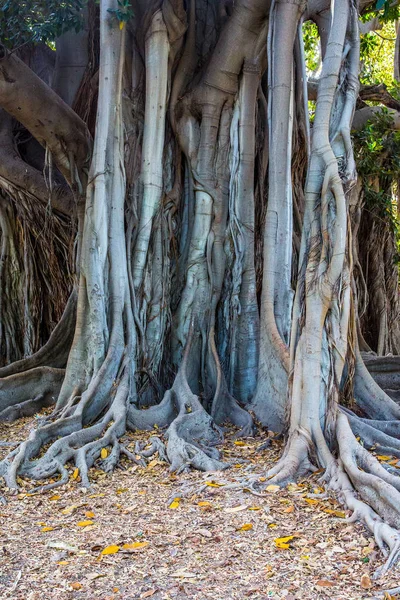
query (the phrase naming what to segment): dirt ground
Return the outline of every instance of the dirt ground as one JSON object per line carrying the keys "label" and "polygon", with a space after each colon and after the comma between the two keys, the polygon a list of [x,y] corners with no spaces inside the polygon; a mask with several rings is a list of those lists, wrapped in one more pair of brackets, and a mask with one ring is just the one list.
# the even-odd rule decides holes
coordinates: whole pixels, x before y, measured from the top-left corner
{"label": "dirt ground", "polygon": [[[295,600],[387,598],[400,598],[384,592],[400,585],[400,565],[383,579],[374,582],[371,575],[384,559],[363,525],[345,523],[343,510],[333,497],[325,495],[317,475],[282,490],[270,485],[261,498],[246,491],[246,476],[258,474],[261,479],[279,455],[282,443],[274,440],[268,450],[257,450],[266,436],[236,442],[229,431],[222,452],[232,467],[224,472],[211,473],[189,472],[178,476],[170,474],[167,465],[156,458],[151,459],[145,468],[123,461],[120,469],[110,476],[95,468],[91,469],[92,489],[83,491],[79,485],[79,475],[71,464],[69,485],[41,494],[29,494],[31,483],[22,481],[19,495],[4,491],[7,504],[0,504],[0,598],[18,600],[132,600],[148,598],[152,600],[187,599],[209,600],[252,599]],[[0,441],[15,441],[25,439],[36,419],[27,419],[11,425],[0,425]],[[125,441],[134,452],[135,440],[148,438],[148,434],[127,434]],[[0,447],[0,455],[4,456],[10,448]],[[228,486],[242,482],[233,489]]]}

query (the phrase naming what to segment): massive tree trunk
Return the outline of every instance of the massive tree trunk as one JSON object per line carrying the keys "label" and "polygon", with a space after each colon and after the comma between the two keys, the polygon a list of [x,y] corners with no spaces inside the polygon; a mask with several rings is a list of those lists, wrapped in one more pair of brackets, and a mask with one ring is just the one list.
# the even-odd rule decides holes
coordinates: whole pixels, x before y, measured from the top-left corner
{"label": "massive tree trunk", "polygon": [[[361,308],[359,247],[352,239],[361,228],[351,208],[360,204],[354,186],[356,176],[350,132],[358,91],[359,46],[358,9],[350,0],[321,1],[245,0],[213,2],[206,0],[133,2],[134,15],[126,24],[115,0],[100,0],[100,61],[97,75],[94,31],[82,32],[74,49],[72,33],[60,41],[53,90],[4,47],[0,56],[0,105],[45,147],[46,179],[28,158],[13,150],[14,124],[4,112],[0,130],[7,159],[1,166],[0,183],[7,197],[0,205],[3,250],[0,274],[8,292],[0,297],[0,339],[5,347],[4,363],[23,358],[0,369],[0,418],[12,419],[55,401],[54,410],[26,440],[0,463],[0,473],[10,488],[16,488],[18,475],[39,481],[42,490],[67,482],[69,462],[78,468],[83,486],[90,486],[88,469],[98,460],[107,472],[115,467],[121,454],[138,461],[119,441],[127,428],[165,429],[166,450],[158,437],[143,456],[159,451],[177,472],[191,466],[208,471],[227,468],[216,447],[222,441],[224,423],[231,422],[241,435],[252,435],[254,425],[250,410],[262,424],[275,431],[288,430],[285,454],[268,475],[281,484],[322,466],[327,484],[391,553],[383,571],[395,561],[400,550],[400,479],[384,468],[354,437],[359,434],[367,447],[378,444],[400,457],[399,406],[378,386],[364,365],[358,312]],[[21,289],[12,272],[17,262],[12,216],[21,197],[76,222],[75,289],[60,321],[44,347],[31,355],[31,345],[18,353],[11,346],[10,322],[18,318],[12,302]],[[322,69],[318,82],[314,123],[309,126],[302,30],[303,19],[315,20],[321,37]],[[378,352],[398,349],[387,335],[388,315],[378,338]],[[101,459],[101,449],[112,447],[106,459]],[[83,46],[86,39],[91,50],[90,62]],[[56,295],[65,304],[64,287]],[[96,126],[91,117],[97,100]],[[73,48],[78,59],[67,62]],[[391,274],[392,295],[398,293]],[[357,408],[348,404],[354,393]]]}

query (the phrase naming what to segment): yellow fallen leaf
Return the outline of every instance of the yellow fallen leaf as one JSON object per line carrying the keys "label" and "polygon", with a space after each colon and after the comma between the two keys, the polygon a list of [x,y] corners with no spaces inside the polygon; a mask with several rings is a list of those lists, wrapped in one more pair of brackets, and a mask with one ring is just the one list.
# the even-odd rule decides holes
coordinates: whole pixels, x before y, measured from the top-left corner
{"label": "yellow fallen leaf", "polygon": [[336,516],[340,518],[345,518],[346,516],[345,512],[339,510],[327,509],[323,509],[323,512]]}
{"label": "yellow fallen leaf", "polygon": [[214,481],[206,481],[205,484],[210,487],[221,487],[225,484],[221,484]]}
{"label": "yellow fallen leaf", "polygon": [[108,455],[108,452],[106,448],[102,448],[101,451],[100,455],[102,459],[106,459]]}
{"label": "yellow fallen leaf", "polygon": [[310,556],[308,555],[304,555],[300,556],[301,560],[309,560]]}
{"label": "yellow fallen leaf", "polygon": [[390,454],[390,456],[386,455],[377,455],[377,458],[382,461],[387,461],[393,458]]}
{"label": "yellow fallen leaf", "polygon": [[86,517],[89,518],[93,518],[95,516],[94,512],[90,511],[86,511],[85,514]]}
{"label": "yellow fallen leaf", "polygon": [[42,532],[46,532],[53,531],[54,529],[54,527],[46,526],[41,529]]}
{"label": "yellow fallen leaf", "polygon": [[201,501],[197,503],[199,507],[210,507],[213,505],[210,502],[206,501]]}
{"label": "yellow fallen leaf", "polygon": [[318,504],[318,500],[313,499],[309,498],[304,498],[305,502],[306,502],[311,505],[315,505]]}
{"label": "yellow fallen leaf", "polygon": [[93,525],[93,521],[91,520],[85,520],[77,523],[78,526],[80,527],[84,527],[88,526]]}
{"label": "yellow fallen leaf", "polygon": [[48,500],[52,501],[56,501],[61,499],[61,496],[59,495],[54,495],[48,498],[50,499]]}
{"label": "yellow fallen leaf", "polygon": [[149,542],[145,541],[141,542],[136,542],[128,544],[125,544],[121,547],[126,550],[132,549],[136,549],[143,548],[149,545]]}
{"label": "yellow fallen leaf", "polygon": [[92,498],[105,497],[105,493],[96,493],[98,494],[94,494],[88,495],[88,498]]}
{"label": "yellow fallen leaf", "polygon": [[170,509],[177,509],[180,505],[180,497],[175,497],[173,501],[169,506]]}
{"label": "yellow fallen leaf", "polygon": [[266,491],[271,492],[276,492],[280,490],[281,489],[280,486],[271,484],[266,487]]}
{"label": "yellow fallen leaf", "polygon": [[123,29],[125,24],[124,21],[120,21],[119,25],[119,29],[121,30]]}
{"label": "yellow fallen leaf", "polygon": [[69,563],[70,562],[63,560],[65,561],[58,561],[57,564],[60,565],[68,565]]}
{"label": "yellow fallen leaf", "polygon": [[72,478],[76,480],[78,478],[79,474],[79,468],[75,468],[72,474]]}
{"label": "yellow fallen leaf", "polygon": [[261,507],[257,506],[253,506],[248,508],[250,509],[248,510],[255,511],[261,510]]}
{"label": "yellow fallen leaf", "polygon": [[290,548],[290,544],[287,542],[291,542],[289,541],[293,540],[294,536],[292,535],[293,536],[288,536],[274,539],[275,546],[281,549],[288,549]]}
{"label": "yellow fallen leaf", "polygon": [[152,468],[156,466],[156,465],[160,463],[159,462],[157,459],[153,459],[153,460],[149,462],[147,466],[148,468]]}
{"label": "yellow fallen leaf", "polygon": [[248,531],[252,529],[253,529],[253,524],[249,523],[246,523],[241,526],[241,527],[236,530],[241,531]]}
{"label": "yellow fallen leaf", "polygon": [[294,510],[294,506],[292,505],[290,506],[285,509],[284,508],[284,513],[292,513]]}
{"label": "yellow fallen leaf", "polygon": [[261,482],[265,482],[266,481],[266,477],[260,477],[259,480]]}
{"label": "yellow fallen leaf", "polygon": [[118,552],[120,549],[120,547],[116,545],[112,545],[105,547],[101,552],[102,555],[108,555],[118,553]]}
{"label": "yellow fallen leaf", "polygon": [[268,523],[268,528],[271,528],[272,529],[277,527],[277,524],[275,523],[270,523],[269,525]]}
{"label": "yellow fallen leaf", "polygon": [[239,440],[235,440],[237,441],[234,441],[234,445],[239,446],[244,446],[246,445],[244,441]]}

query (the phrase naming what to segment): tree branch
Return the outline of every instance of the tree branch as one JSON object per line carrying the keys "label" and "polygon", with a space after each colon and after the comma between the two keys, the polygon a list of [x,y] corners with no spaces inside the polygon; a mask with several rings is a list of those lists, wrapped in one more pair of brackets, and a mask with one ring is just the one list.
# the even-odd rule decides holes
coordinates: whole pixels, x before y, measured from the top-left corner
{"label": "tree branch", "polygon": [[13,197],[16,189],[21,189],[27,192],[39,200],[42,204],[48,204],[49,200],[52,208],[68,216],[72,214],[74,207],[74,199],[71,190],[65,185],[54,185],[51,193],[47,185],[41,172],[22,160],[15,148],[12,135],[12,119],[4,110],[0,109],[0,186]]}
{"label": "tree branch", "polygon": [[91,140],[90,135],[85,124],[71,108],[25,64],[15,54],[11,54],[0,44],[0,106],[25,126],[38,141],[43,146],[51,152],[54,161],[73,190],[81,188],[82,180],[87,179],[85,175],[90,157],[91,147]]}

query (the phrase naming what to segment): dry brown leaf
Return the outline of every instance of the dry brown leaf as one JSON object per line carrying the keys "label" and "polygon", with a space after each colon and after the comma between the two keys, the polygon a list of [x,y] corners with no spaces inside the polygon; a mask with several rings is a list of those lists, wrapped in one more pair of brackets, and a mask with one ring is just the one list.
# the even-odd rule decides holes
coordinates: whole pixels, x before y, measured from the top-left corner
{"label": "dry brown leaf", "polygon": [[371,588],[373,584],[368,574],[363,574],[361,578],[361,580],[360,584],[362,589],[366,589],[366,590]]}
{"label": "dry brown leaf", "polygon": [[146,598],[150,597],[155,593],[157,592],[157,589],[155,588],[153,588],[141,594],[140,598]]}
{"label": "dry brown leaf", "polygon": [[324,587],[334,587],[335,584],[334,583],[327,580],[318,580],[316,583],[317,586]]}
{"label": "dry brown leaf", "polygon": [[224,512],[229,513],[234,513],[242,511],[247,509],[248,507],[248,505],[240,505],[238,506],[225,508],[224,511]]}
{"label": "dry brown leaf", "polygon": [[290,506],[283,510],[285,511],[282,512],[287,513],[292,513],[294,510],[294,506],[292,505]]}
{"label": "dry brown leaf", "polygon": [[73,590],[78,590],[82,589],[82,584],[78,582],[74,582],[70,584],[70,588],[71,586]]}

